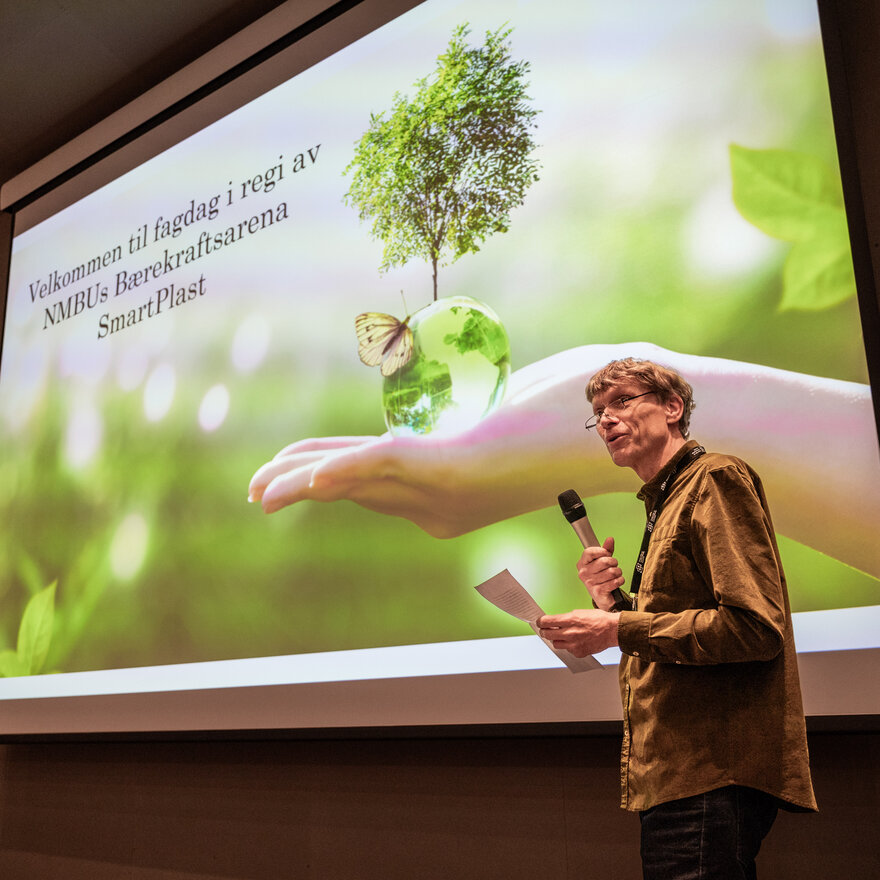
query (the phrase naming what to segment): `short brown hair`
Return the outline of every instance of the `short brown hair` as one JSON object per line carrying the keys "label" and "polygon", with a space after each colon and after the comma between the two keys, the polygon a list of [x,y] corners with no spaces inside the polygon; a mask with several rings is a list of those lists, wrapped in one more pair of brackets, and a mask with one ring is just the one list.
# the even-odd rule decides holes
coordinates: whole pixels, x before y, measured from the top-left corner
{"label": "short brown hair", "polygon": [[683,403],[683,412],[678,425],[683,438],[688,438],[690,417],[695,405],[692,386],[675,370],[647,360],[629,357],[612,361],[591,377],[586,387],[586,397],[591,404],[594,397],[610,387],[626,381],[635,381],[647,390],[656,391],[664,404],[673,396],[679,397]]}

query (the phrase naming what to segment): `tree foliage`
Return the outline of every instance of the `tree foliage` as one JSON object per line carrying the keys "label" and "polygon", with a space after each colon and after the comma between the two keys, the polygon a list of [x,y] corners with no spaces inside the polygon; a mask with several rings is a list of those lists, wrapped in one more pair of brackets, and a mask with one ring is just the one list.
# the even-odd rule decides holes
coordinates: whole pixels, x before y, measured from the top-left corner
{"label": "tree foliage", "polygon": [[371,234],[385,243],[380,271],[405,264],[412,257],[424,258],[432,264],[435,301],[437,297],[437,270],[442,260],[454,261],[466,253],[476,252],[490,234],[508,231],[511,209],[523,203],[526,190],[538,177],[538,164],[531,156],[535,147],[532,132],[537,111],[530,106],[526,80],[529,62],[512,60],[509,41],[510,29],[486,32],[485,44],[475,49],[467,45],[468,25],[457,26],[433,73],[413,84],[418,89],[412,98],[396,92],[390,111],[371,115],[370,127],[356,144],[354,158],[343,173],[352,175],[346,202],[357,209],[361,220],[372,218]]}

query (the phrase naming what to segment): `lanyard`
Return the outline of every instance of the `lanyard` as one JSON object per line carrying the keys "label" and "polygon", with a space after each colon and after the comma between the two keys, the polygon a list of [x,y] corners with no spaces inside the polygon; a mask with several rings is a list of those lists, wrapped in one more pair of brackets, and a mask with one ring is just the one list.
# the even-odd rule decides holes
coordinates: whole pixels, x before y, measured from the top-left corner
{"label": "lanyard", "polygon": [[696,446],[680,459],[675,467],[666,477],[660,485],[657,498],[648,517],[639,555],[631,581],[630,588],[630,593],[634,595],[638,593],[643,572],[649,543],[658,516],[676,477],[695,460],[706,452],[705,448],[701,446]]}

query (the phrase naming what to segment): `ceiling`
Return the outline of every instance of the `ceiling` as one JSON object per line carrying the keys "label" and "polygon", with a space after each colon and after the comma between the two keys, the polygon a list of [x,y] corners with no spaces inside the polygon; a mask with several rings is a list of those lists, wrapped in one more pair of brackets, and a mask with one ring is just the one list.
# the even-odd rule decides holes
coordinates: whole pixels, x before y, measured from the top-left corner
{"label": "ceiling", "polygon": [[281,4],[284,0],[3,0],[0,4],[0,183],[6,181]]}

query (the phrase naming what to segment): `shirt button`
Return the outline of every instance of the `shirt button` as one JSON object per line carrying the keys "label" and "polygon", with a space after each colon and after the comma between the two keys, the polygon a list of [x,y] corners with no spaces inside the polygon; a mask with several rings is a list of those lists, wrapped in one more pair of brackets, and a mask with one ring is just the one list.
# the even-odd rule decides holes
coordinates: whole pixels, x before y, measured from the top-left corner
{"label": "shirt button", "polygon": [[677,665],[681,665],[681,661],[680,660],[676,660],[675,663]]}
{"label": "shirt button", "polygon": [[637,651],[633,651],[633,656],[637,657],[640,656],[639,652]]}

